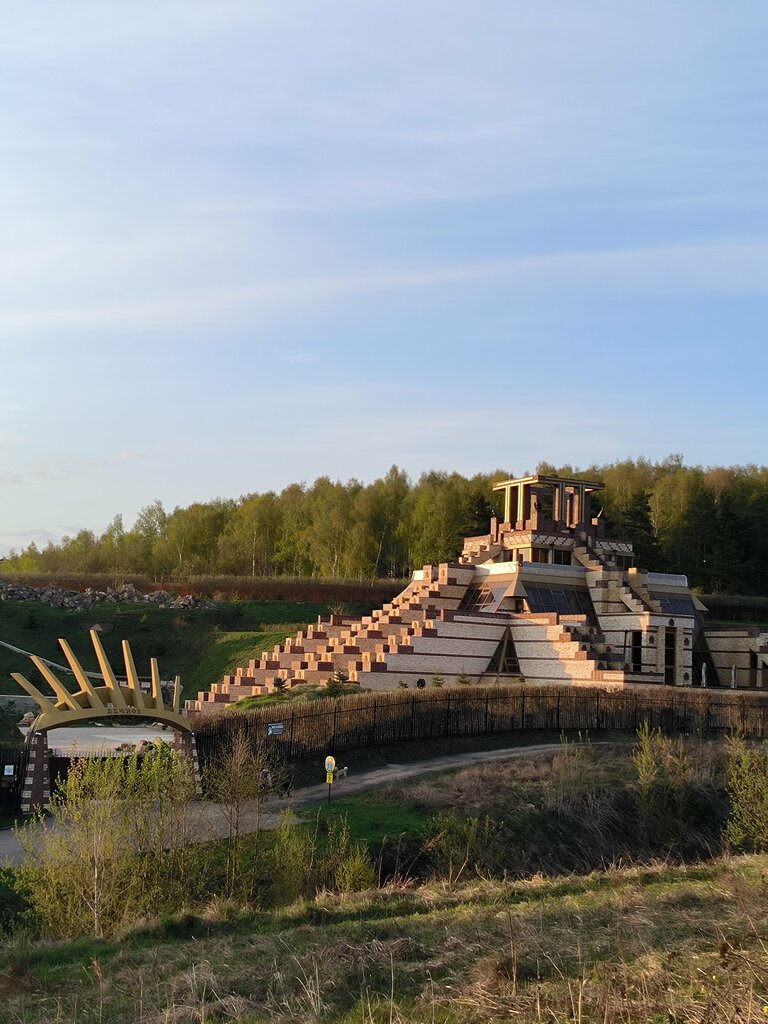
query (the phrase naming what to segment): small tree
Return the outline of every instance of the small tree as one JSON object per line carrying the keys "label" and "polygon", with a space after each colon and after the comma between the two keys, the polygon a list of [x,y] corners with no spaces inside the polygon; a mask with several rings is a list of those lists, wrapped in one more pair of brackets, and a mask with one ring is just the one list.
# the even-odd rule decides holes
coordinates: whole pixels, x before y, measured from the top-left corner
{"label": "small tree", "polygon": [[443,688],[445,680],[440,674],[434,673],[431,679],[431,686],[434,688]]}
{"label": "small tree", "polygon": [[462,671],[456,678],[457,685],[466,686],[471,684],[471,678]]}
{"label": "small tree", "polygon": [[768,742],[748,749],[743,740],[731,740],[726,763],[727,788],[731,809],[725,832],[726,839],[736,848],[753,851],[762,851],[768,848]]}
{"label": "small tree", "polygon": [[326,696],[335,697],[341,696],[346,692],[346,688],[349,683],[349,676],[340,669],[337,669],[331,678],[326,682],[325,693]]}
{"label": "small tree", "polygon": [[186,837],[185,815],[195,785],[187,762],[168,747],[142,757],[81,758],[72,762],[67,779],[53,793],[50,806],[51,823],[45,821],[42,813],[22,826],[15,833],[27,857],[16,871],[16,881],[49,936],[67,938],[90,934],[97,938],[108,936],[149,911],[167,908],[173,895],[174,874],[179,862],[174,854]]}
{"label": "small tree", "polygon": [[235,892],[240,861],[241,840],[247,812],[252,814],[254,828],[250,829],[257,837],[260,831],[263,808],[274,785],[277,765],[275,756],[261,743],[252,741],[243,729],[236,729],[230,736],[227,744],[218,758],[207,766],[204,779],[208,797],[217,802],[228,829],[227,844],[227,884],[231,895]]}

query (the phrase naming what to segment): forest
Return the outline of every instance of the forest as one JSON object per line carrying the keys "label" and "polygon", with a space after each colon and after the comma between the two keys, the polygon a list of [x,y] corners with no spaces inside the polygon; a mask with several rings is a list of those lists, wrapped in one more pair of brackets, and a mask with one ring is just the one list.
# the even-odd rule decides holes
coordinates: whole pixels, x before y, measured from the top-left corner
{"label": "forest", "polygon": [[[3,561],[2,572],[23,573],[141,574],[157,580],[182,580],[192,575],[279,576],[367,580],[404,578],[421,565],[457,559],[465,536],[487,533],[491,515],[500,513],[500,496],[491,490],[494,482],[526,473],[501,470],[467,477],[455,472],[424,472],[416,482],[395,465],[383,477],[368,484],[353,479],[344,483],[321,476],[310,485],[295,482],[279,492],[247,493],[237,499],[216,498],[167,511],[159,500],[143,508],[129,529],[118,513],[100,535],[87,529],[40,550],[33,544]],[[692,586],[709,593],[767,594],[768,588],[768,468],[761,466],[686,466],[678,454],[657,462],[639,458],[578,469],[541,462],[536,471],[602,481],[607,486],[593,497],[593,511],[603,510],[609,535],[634,541],[638,565],[646,570],[686,572]]]}

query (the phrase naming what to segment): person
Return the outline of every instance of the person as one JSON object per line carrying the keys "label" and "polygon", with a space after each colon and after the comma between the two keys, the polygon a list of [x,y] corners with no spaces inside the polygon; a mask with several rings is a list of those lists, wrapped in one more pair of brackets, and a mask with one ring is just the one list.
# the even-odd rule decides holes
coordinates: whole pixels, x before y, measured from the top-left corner
{"label": "person", "polygon": [[706,663],[702,663],[701,670],[701,687],[706,689],[707,685],[707,668]]}
{"label": "person", "polygon": [[731,668],[731,688],[735,690],[737,686],[736,677],[736,666],[734,663]]}
{"label": "person", "polygon": [[295,769],[290,765],[286,765],[281,772],[279,799],[287,799],[292,796],[294,783]]}

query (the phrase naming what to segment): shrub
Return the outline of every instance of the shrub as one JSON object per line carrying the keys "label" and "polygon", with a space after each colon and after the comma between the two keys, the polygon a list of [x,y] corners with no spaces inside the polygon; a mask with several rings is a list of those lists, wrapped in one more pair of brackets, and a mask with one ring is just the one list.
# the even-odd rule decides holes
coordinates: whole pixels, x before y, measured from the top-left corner
{"label": "shrub", "polygon": [[362,844],[357,844],[347,855],[336,868],[336,886],[340,892],[346,893],[360,892],[374,887],[376,882],[375,872],[366,847]]}
{"label": "shrub", "polygon": [[749,748],[740,739],[731,741],[726,762],[727,789],[730,802],[730,812],[725,831],[726,838],[734,847],[746,850],[761,851],[768,848],[768,744],[764,742],[758,746]]}
{"label": "shrub", "polygon": [[433,877],[455,883],[467,869],[479,875],[498,872],[503,864],[504,854],[500,826],[487,815],[482,818],[472,817],[464,819],[453,815],[439,815],[430,820],[429,827],[432,837],[427,844],[430,854],[431,873]]}

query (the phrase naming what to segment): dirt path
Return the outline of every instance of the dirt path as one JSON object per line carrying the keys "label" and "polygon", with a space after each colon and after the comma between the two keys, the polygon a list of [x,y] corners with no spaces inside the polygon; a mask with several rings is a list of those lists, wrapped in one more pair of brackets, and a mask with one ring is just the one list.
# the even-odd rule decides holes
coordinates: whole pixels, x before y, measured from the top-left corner
{"label": "dirt path", "polygon": [[[508,760],[560,750],[560,743],[548,743],[478,752],[464,752],[406,764],[394,763],[368,771],[360,771],[336,782],[333,787],[333,796],[340,797],[354,794],[395,782],[399,782],[422,774],[484,763],[496,760]],[[273,827],[281,811],[313,805],[327,800],[328,788],[324,782],[295,790],[290,799],[271,798],[260,816],[260,828]],[[205,800],[193,805],[193,828],[201,840],[224,836],[228,833],[222,808]],[[21,862],[23,854],[14,834],[9,830],[0,832],[0,864]],[[258,826],[258,816],[250,809],[244,813],[243,832],[255,831]]]}

